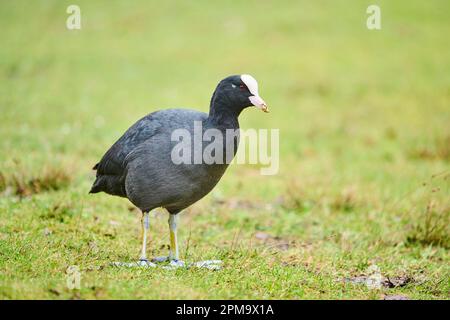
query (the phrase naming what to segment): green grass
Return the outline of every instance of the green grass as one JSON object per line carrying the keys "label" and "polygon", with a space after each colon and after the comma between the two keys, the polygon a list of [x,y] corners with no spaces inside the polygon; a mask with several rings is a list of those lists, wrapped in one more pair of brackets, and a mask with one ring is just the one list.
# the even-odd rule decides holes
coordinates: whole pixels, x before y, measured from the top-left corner
{"label": "green grass", "polygon": [[[272,299],[377,299],[399,294],[410,299],[448,299],[450,290],[449,248],[450,202],[450,78],[449,1],[377,1],[382,10],[382,31],[368,31],[365,26],[367,1],[220,1],[170,2],[78,1],[82,15],[82,30],[70,31],[65,28],[66,8],[75,1],[1,1],[0,6],[0,216],[0,299],[111,299],[115,298]],[[163,107],[184,106],[206,111],[215,84],[225,75],[248,72],[258,79],[262,96],[272,108],[269,115],[249,109],[241,115],[241,128],[280,128],[280,174],[262,177],[256,165],[232,165],[214,191],[181,215],[179,236],[182,256],[186,261],[215,258],[225,261],[221,271],[198,270],[122,269],[109,266],[110,261],[134,261],[139,255],[139,213],[125,200],[103,194],[87,195],[95,176],[90,169],[127,127],[143,115]],[[392,288],[370,289],[365,285],[342,280],[365,275],[370,265],[377,265],[385,278],[409,277],[405,285]],[[152,255],[166,255],[168,240],[167,217],[160,212],[152,220],[150,250]],[[66,284],[66,268],[75,265],[81,270],[81,290],[69,290]]]}

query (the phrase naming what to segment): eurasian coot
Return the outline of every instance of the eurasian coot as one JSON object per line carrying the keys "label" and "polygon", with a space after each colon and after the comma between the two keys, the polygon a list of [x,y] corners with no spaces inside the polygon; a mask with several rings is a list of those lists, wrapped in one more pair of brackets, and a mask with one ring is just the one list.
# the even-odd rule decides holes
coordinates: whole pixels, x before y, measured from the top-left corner
{"label": "eurasian coot", "polygon": [[[96,172],[96,179],[89,193],[105,192],[109,194],[127,198],[142,211],[142,247],[140,265],[154,265],[147,260],[146,252],[147,232],[149,228],[149,211],[159,207],[165,208],[169,212],[170,248],[168,259],[176,263],[180,263],[177,241],[177,214],[209,193],[219,181],[236,152],[239,140],[239,126],[238,117],[243,109],[253,105],[268,113],[267,104],[259,97],[257,81],[251,75],[233,75],[221,80],[212,96],[209,113],[183,109],[170,109],[153,112],[142,118],[129,128],[93,168]],[[185,148],[180,149],[180,142]]]}

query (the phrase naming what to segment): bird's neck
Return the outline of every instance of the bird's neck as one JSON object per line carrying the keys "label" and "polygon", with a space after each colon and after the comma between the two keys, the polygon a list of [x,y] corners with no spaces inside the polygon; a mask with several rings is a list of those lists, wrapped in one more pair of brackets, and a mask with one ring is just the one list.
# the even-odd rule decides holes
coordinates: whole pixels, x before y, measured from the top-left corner
{"label": "bird's neck", "polygon": [[212,125],[216,127],[227,129],[235,129],[239,128],[238,118],[242,110],[234,107],[232,103],[225,95],[221,95],[214,93],[210,105],[210,109],[208,118],[208,122]]}

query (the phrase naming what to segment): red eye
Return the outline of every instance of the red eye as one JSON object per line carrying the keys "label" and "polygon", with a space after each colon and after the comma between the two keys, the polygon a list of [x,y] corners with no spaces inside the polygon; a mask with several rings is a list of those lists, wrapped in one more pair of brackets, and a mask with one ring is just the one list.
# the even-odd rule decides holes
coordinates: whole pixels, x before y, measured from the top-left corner
{"label": "red eye", "polygon": [[242,84],[241,83],[239,87],[242,89],[244,89],[246,87]]}

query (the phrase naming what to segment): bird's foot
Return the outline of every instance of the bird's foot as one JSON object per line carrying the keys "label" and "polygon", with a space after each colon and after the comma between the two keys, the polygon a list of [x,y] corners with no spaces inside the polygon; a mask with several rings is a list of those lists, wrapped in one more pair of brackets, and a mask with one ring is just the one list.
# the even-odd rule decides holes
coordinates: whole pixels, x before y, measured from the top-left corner
{"label": "bird's foot", "polygon": [[112,262],[111,265],[118,267],[138,268],[136,267],[144,268],[153,268],[158,266],[155,263],[170,262],[166,265],[162,266],[163,269],[171,270],[184,267],[187,268],[193,267],[200,268],[205,268],[211,270],[221,270],[223,262],[220,260],[206,260],[187,264],[181,260],[172,259],[168,257],[157,257],[152,259],[152,262],[145,259],[140,259],[139,261],[130,263],[124,262]]}
{"label": "bird's foot", "polygon": [[175,260],[175,259],[170,261],[169,265],[162,267],[165,269],[170,269],[168,270],[175,269],[183,267],[186,267],[186,265],[184,261],[180,260]]}
{"label": "bird's foot", "polygon": [[155,257],[150,260],[154,263],[161,263],[165,262],[170,261],[170,257],[168,256],[158,256],[160,257]]}
{"label": "bird's foot", "polygon": [[160,256],[158,257],[154,257],[152,260],[153,263],[162,263],[167,262],[170,263],[162,268],[166,269],[173,269],[177,268],[184,267],[186,266],[185,262],[181,260],[175,259],[169,256]]}
{"label": "bird's foot", "polygon": [[142,258],[137,262],[138,266],[143,267],[156,267],[156,265],[148,260],[146,259],[142,259]]}
{"label": "bird's foot", "polygon": [[204,268],[212,270],[218,270],[222,268],[222,264],[223,264],[222,260],[206,260],[197,262],[191,264],[191,266],[194,266],[198,268]]}
{"label": "bird's foot", "polygon": [[140,259],[139,261],[135,262],[128,263],[126,262],[112,262],[111,265],[118,267],[129,267],[127,268],[142,267],[147,268],[152,267],[156,267],[156,265],[146,259]]}
{"label": "bird's foot", "polygon": [[218,270],[222,268],[223,261],[219,260],[206,260],[187,264],[183,261],[174,259],[169,256],[159,256],[161,257],[156,257],[152,259],[152,262],[157,263],[169,262],[169,266],[165,266],[162,268],[169,269],[173,269],[181,267],[191,267],[204,268],[212,270]]}

